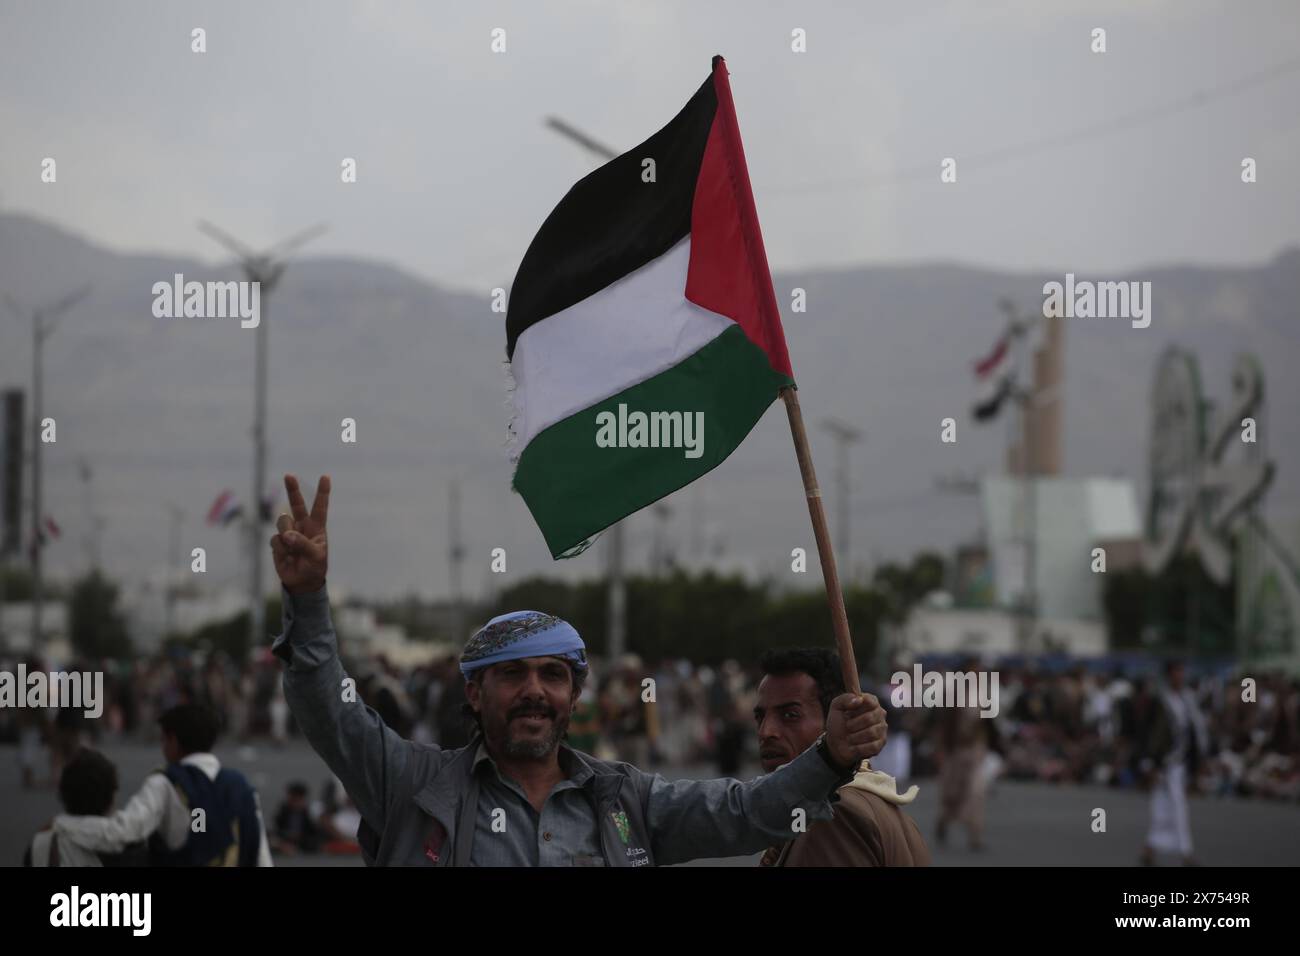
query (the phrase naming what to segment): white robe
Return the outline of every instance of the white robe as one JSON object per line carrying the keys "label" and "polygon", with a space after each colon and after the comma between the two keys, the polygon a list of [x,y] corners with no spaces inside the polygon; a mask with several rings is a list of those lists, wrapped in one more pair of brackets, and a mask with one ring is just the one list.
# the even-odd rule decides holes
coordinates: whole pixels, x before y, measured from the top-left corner
{"label": "white robe", "polygon": [[1185,857],[1192,854],[1192,840],[1186,792],[1186,767],[1180,763],[1164,768],[1153,785],[1150,803],[1150,824],[1146,842],[1153,850],[1178,854]]}
{"label": "white robe", "polygon": [[1150,824],[1146,843],[1154,850],[1178,854],[1184,857],[1191,856],[1193,847],[1187,796],[1187,768],[1186,757],[1190,747],[1204,754],[1206,750],[1206,729],[1191,692],[1185,689],[1180,694],[1168,689],[1164,696],[1164,704],[1171,720],[1175,743],[1152,788],[1150,804]]}

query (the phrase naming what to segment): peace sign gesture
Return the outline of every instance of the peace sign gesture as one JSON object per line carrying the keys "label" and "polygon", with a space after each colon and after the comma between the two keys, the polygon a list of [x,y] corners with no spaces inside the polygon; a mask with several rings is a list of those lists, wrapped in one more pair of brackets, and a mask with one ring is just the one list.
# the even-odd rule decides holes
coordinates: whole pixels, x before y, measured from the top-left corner
{"label": "peace sign gesture", "polygon": [[270,540],[275,569],[285,589],[291,594],[304,594],[317,591],[324,586],[328,562],[326,525],[331,485],[329,475],[320,477],[312,508],[309,514],[295,475],[285,474],[284,481],[292,516],[283,512],[276,521],[277,533]]}

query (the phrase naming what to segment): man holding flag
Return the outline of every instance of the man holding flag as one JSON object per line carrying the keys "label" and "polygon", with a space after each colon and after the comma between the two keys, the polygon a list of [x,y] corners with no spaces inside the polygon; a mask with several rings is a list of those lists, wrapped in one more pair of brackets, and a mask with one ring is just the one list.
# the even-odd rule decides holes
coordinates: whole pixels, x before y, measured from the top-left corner
{"label": "man holding flag", "polygon": [[758,852],[814,821],[831,818],[837,790],[885,743],[885,717],[876,698],[860,692],[844,609],[747,172],[724,60],[715,56],[709,77],[667,127],[580,180],[551,213],[528,248],[512,287],[507,320],[507,354],[514,383],[513,484],[528,505],[555,559],[580,554],[595,534],[712,470],[737,447],[779,393],[786,403],[822,563],[847,690],[830,703],[822,736],[783,766],[759,780],[668,781],[624,763],[605,763],[561,744],[588,671],[585,646],[572,626],[548,614],[523,610],[492,619],[469,640],[460,665],[478,731],[466,747],[452,752],[404,740],[358,699],[339,661],[325,587],[329,478],[322,478],[310,513],[292,475],[285,478],[292,515],[281,515],[271,545],[283,588],[284,630],[272,648],[286,663],[285,696],[309,741],[343,783],[364,818],[358,838],[369,864],[648,866]]}
{"label": "man holding flag", "polygon": [[339,659],[326,588],[330,479],[321,477],[310,513],[294,476],[285,475],[291,514],[280,515],[271,545],[283,592],[283,632],[272,648],[285,662],[284,693],[308,741],[341,781],[364,818],[358,836],[368,865],[517,866],[646,866],[755,853],[784,840],[812,821],[830,819],[837,790],[851,779],[860,762],[882,750],[886,734],[883,709],[872,695],[842,694],[832,701],[824,735],[783,767],[750,783],[732,779],[669,781],[626,764],[601,761],[561,744],[588,672],[585,647],[575,629],[558,618],[529,610],[496,617],[470,639],[460,662],[469,704],[480,728],[465,748],[448,750],[403,739],[357,697]]}
{"label": "man holding flag", "polygon": [[507,356],[514,387],[510,438],[514,488],[523,496],[555,559],[581,554],[599,532],[704,475],[730,456],[778,395],[786,406],[821,564],[845,686],[855,696],[861,690],[837,570],[752,193],[725,62],[715,55],[710,75],[672,121],[640,145],[601,166],[574,185],[545,221],[525,255],[511,289],[507,321]]}

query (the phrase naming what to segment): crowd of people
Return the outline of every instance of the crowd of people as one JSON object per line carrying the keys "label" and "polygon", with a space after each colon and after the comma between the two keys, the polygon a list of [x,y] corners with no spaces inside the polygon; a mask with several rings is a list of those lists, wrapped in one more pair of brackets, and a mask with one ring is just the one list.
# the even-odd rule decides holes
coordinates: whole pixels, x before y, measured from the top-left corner
{"label": "crowd of people", "polygon": [[[1157,705],[1161,680],[1158,670],[1096,672],[1080,664],[1047,671],[1020,664],[991,667],[1000,675],[998,716],[981,721],[991,767],[1007,779],[1142,787],[1148,716]],[[573,746],[603,759],[625,759],[637,765],[713,766],[724,776],[754,769],[758,761],[751,714],[760,672],[728,660],[718,668],[679,659],[648,667],[633,654],[612,662],[596,662],[595,677],[584,689],[568,733]],[[106,700],[102,720],[88,720],[77,711],[0,710],[0,738],[18,741],[24,780],[30,785],[40,772],[39,750],[47,747],[52,778],[79,743],[108,735],[156,741],[158,715],[181,702],[203,703],[217,713],[223,738],[241,744],[255,739],[283,745],[295,732],[279,679],[280,667],[267,653],[239,667],[223,655],[172,650],[121,668],[104,661]],[[1242,686],[1243,674],[1190,675],[1189,685],[1205,724],[1206,738],[1194,764],[1194,787],[1205,794],[1300,801],[1300,682],[1279,673],[1258,673],[1249,694]],[[454,655],[403,671],[381,657],[351,662],[360,696],[400,735],[452,749],[469,741],[463,684]],[[882,757],[899,779],[937,774],[941,711],[892,707],[889,682],[862,675],[862,687],[875,692],[890,711],[890,735],[898,742]],[[27,672],[42,668],[40,660],[28,660]],[[69,670],[87,670],[93,667],[77,661]]]}
{"label": "crowd of people", "polygon": [[[1069,783],[1089,783],[1126,788],[1141,787],[1149,783],[1149,763],[1159,742],[1152,740],[1164,681],[1159,669],[1130,674],[1118,669],[1100,674],[1078,665],[1048,673],[1022,666],[996,668],[1000,679],[999,715],[985,722],[990,762],[1008,779]],[[1188,675],[1187,682],[1202,733],[1191,757],[1192,788],[1204,794],[1300,801],[1300,682],[1279,673],[1240,674],[1234,673]],[[931,732],[941,718],[940,712],[911,710],[891,714],[891,733],[896,723],[916,740],[914,772],[927,776],[934,768],[935,735]]]}
{"label": "crowd of people", "polygon": [[[892,684],[863,675],[862,688],[875,692],[888,712],[890,740],[873,764],[901,781],[937,776],[945,809],[937,836],[943,840],[948,818],[982,819],[982,811],[961,810],[998,777],[1058,784],[1087,784],[1150,789],[1158,778],[1168,704],[1166,680],[1158,670],[1099,672],[1080,663],[1047,669],[1020,662],[999,666],[997,716],[968,720],[972,712],[894,706]],[[622,759],[649,769],[669,765],[722,776],[749,776],[758,771],[758,748],[753,715],[760,672],[731,660],[715,667],[678,659],[648,666],[633,654],[616,661],[594,661],[594,679],[585,684],[569,726],[569,744],[601,759]],[[280,664],[267,653],[239,666],[227,658],[173,648],[124,668],[106,662],[103,719],[87,720],[77,708],[0,710],[0,740],[17,740],[24,785],[33,786],[46,774],[40,752],[47,752],[49,781],[56,781],[81,747],[93,747],[100,737],[158,741],[158,717],[181,704],[199,704],[214,713],[222,737],[233,744],[259,740],[282,745],[297,733],[280,685]],[[1190,735],[1186,756],[1186,788],[1206,795],[1300,801],[1300,682],[1279,673],[1206,673],[1188,675],[1183,696]],[[382,658],[349,661],[359,696],[403,737],[454,749],[468,743],[471,727],[457,656],[450,655],[404,671]],[[289,785],[266,824],[271,846],[278,853],[355,853],[358,813],[332,775],[313,785],[301,780]],[[41,661],[30,659],[26,671],[41,670]],[[81,661],[68,669],[94,669]],[[970,842],[979,846],[978,827]]]}
{"label": "crowd of people", "polygon": [[[240,742],[262,737],[281,744],[289,739],[290,716],[280,684],[279,667],[267,653],[237,667],[224,653],[206,655],[183,648],[172,648],[127,664],[117,661],[73,661],[55,671],[102,673],[103,679],[102,714],[97,720],[85,717],[82,707],[0,709],[0,741],[17,743],[23,786],[34,786],[48,765],[49,779],[55,782],[75,750],[82,744],[93,744],[103,737],[157,741],[159,737],[158,717],[182,702],[207,705],[216,714],[223,737]],[[44,661],[32,656],[23,661],[26,673],[51,672]],[[14,671],[19,661],[0,659],[0,669]]]}
{"label": "crowd of people", "polygon": [[[894,705],[893,685],[863,674],[862,687],[876,693],[889,713],[889,741],[874,764],[900,780],[937,777],[944,811],[936,837],[943,843],[950,818],[971,820],[971,846],[979,849],[984,793],[997,777],[1057,784],[1088,784],[1149,790],[1160,778],[1167,686],[1159,671],[1096,671],[1080,664],[1047,670],[1020,663],[998,667],[997,717],[975,718],[971,712]],[[758,773],[753,711],[761,671],[730,660],[717,667],[667,660],[650,667],[631,654],[612,662],[595,662],[594,677],[583,688],[567,736],[572,746],[603,760],[626,760],[640,767],[677,766],[734,778]],[[171,649],[123,668],[104,662],[104,717],[93,722],[74,709],[0,709],[0,739],[16,739],[25,787],[43,778],[56,782],[81,747],[93,747],[102,736],[159,741],[159,716],[180,705],[197,704],[212,711],[223,739],[240,745],[257,739],[281,746],[296,732],[279,680],[279,664],[266,653],[239,666],[224,656]],[[1254,676],[1210,672],[1186,678],[1187,707],[1186,789],[1212,796],[1300,801],[1300,682],[1273,671]],[[350,661],[360,696],[401,736],[447,748],[463,747],[472,731],[457,657],[449,656],[403,671],[382,657]],[[277,853],[355,853],[357,813],[335,778],[327,777],[313,785],[299,780],[287,786],[265,828]],[[29,658],[26,671],[42,670],[42,662]],[[92,670],[80,661],[69,670]]]}
{"label": "crowd of people", "polygon": [[[568,733],[573,746],[602,758],[619,758],[641,765],[714,765],[720,774],[733,775],[758,763],[751,714],[759,673],[729,660],[719,667],[670,660],[651,667],[631,655],[595,668],[595,679],[586,685]],[[1096,783],[1119,787],[1143,787],[1144,715],[1157,704],[1160,673],[1094,672],[1081,665],[1047,672],[1021,665],[995,668],[1001,683],[998,716],[982,722],[991,763],[1003,778],[1058,783]],[[198,702],[216,711],[224,738],[231,741],[264,740],[283,745],[295,731],[279,680],[279,665],[266,654],[239,667],[223,656],[171,651],[121,668],[105,661],[104,718],[92,722],[76,710],[0,710],[0,739],[17,740],[25,782],[30,785],[40,773],[39,749],[48,749],[49,773],[54,778],[79,743],[106,734],[155,741],[158,715],[182,702]],[[1203,793],[1300,801],[1300,681],[1265,671],[1244,694],[1241,675],[1193,675],[1189,683],[1206,727],[1205,751],[1197,753],[1193,785]],[[399,735],[453,749],[468,742],[464,687],[453,655],[404,671],[382,658],[351,662],[360,694]],[[888,699],[891,685],[863,676],[863,688],[874,689],[890,711],[891,736],[899,742],[884,756],[897,778],[928,777],[936,773],[941,711],[895,708]],[[26,672],[43,669],[40,661],[29,659]],[[900,748],[908,751],[906,763],[894,764]],[[69,670],[92,669],[78,661]]]}

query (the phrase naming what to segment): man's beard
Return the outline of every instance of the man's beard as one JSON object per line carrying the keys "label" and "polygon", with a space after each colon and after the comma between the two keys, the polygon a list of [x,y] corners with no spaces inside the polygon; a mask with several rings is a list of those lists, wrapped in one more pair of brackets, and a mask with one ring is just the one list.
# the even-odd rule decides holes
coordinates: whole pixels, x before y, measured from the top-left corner
{"label": "man's beard", "polygon": [[[561,714],[546,706],[541,707],[525,705],[508,712],[503,730],[504,742],[501,750],[506,756],[528,759],[540,759],[549,755],[558,745],[567,731],[570,716],[566,713]],[[515,717],[528,714],[538,714],[551,718],[551,731],[543,740],[517,740],[511,733],[510,726]]]}

